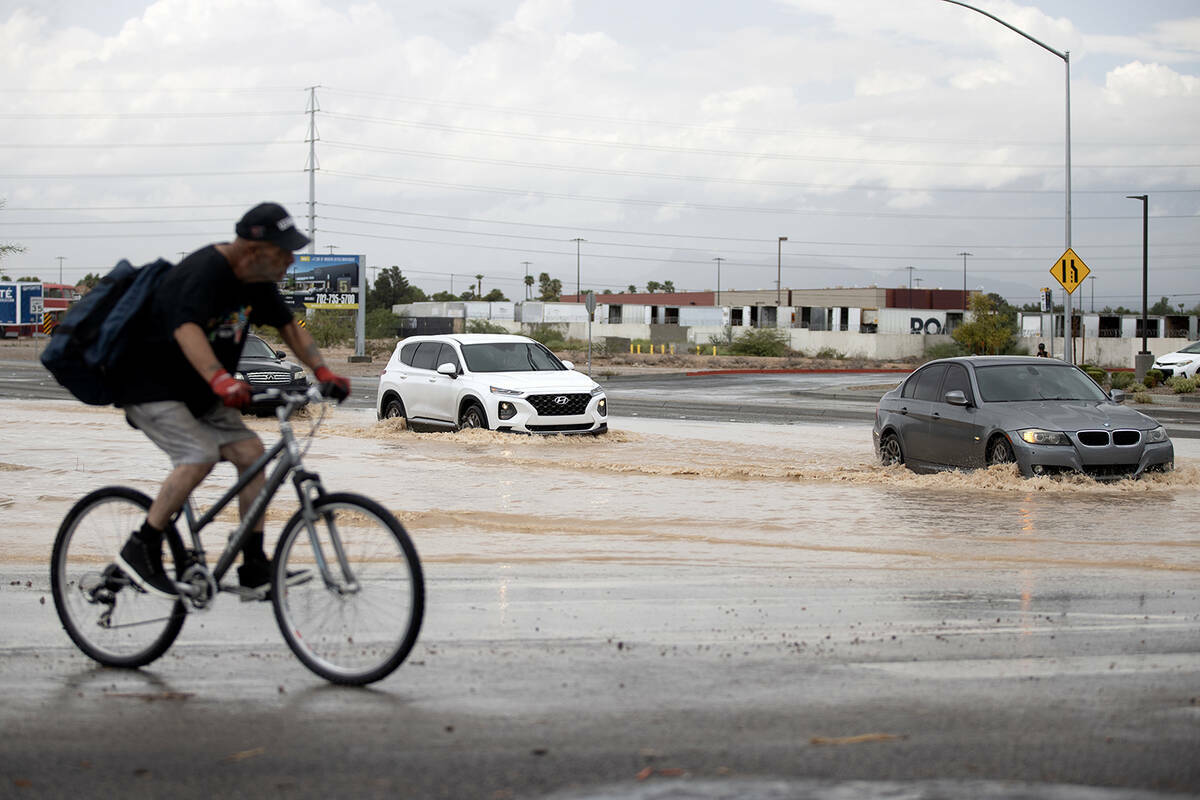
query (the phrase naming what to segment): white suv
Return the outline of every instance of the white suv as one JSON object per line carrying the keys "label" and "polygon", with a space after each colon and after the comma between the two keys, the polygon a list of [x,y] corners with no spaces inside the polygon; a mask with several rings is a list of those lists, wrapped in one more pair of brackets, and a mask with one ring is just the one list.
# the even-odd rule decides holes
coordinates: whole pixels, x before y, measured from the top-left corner
{"label": "white suv", "polygon": [[398,343],[379,381],[377,412],[379,419],[404,417],[413,429],[487,428],[502,431],[545,434],[578,433],[599,434],[607,431],[607,402],[603,390],[587,376],[573,370],[573,363],[560,361],[548,348],[530,338],[514,335],[458,334],[409,337]]}
{"label": "white suv", "polygon": [[1161,371],[1165,378],[1176,376],[1191,378],[1200,377],[1200,340],[1186,346],[1177,351],[1157,357],[1153,364],[1153,368]]}

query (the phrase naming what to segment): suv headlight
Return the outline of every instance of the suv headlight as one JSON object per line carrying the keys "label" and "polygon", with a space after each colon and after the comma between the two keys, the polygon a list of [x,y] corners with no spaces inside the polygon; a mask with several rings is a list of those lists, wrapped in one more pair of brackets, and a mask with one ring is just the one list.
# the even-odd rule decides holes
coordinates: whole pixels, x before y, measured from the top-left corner
{"label": "suv headlight", "polygon": [[1057,431],[1051,431],[1040,429],[1029,429],[1020,432],[1021,439],[1026,443],[1038,445],[1063,445],[1067,446],[1071,445],[1071,441],[1065,433]]}
{"label": "suv headlight", "polygon": [[595,396],[603,393],[603,389],[597,385],[592,388],[590,392],[590,396]]}
{"label": "suv headlight", "polygon": [[491,393],[504,396],[523,396],[524,392],[519,390],[515,390],[494,386],[490,386],[489,389]]}
{"label": "suv headlight", "polygon": [[1146,435],[1147,442],[1154,443],[1164,442],[1168,440],[1168,438],[1164,428],[1160,426],[1149,431]]}

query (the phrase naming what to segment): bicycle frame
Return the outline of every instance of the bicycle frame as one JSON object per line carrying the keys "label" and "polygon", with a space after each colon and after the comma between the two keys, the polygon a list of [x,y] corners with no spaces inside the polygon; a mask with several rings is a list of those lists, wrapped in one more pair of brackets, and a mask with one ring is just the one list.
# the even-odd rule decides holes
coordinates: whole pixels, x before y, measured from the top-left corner
{"label": "bicycle frame", "polygon": [[[198,516],[190,496],[175,517],[176,521],[182,516],[186,520],[192,546],[187,551],[188,561],[178,588],[197,608],[203,608],[220,589],[220,582],[231,568],[241,549],[247,535],[263,517],[269,504],[290,473],[300,501],[302,514],[312,540],[317,566],[328,587],[340,587],[332,577],[312,524],[316,517],[312,504],[325,493],[318,474],[303,469],[302,453],[289,419],[296,407],[295,400],[303,395],[282,395],[287,402],[276,410],[280,425],[280,439],[238,477],[237,481],[204,513]],[[234,498],[276,459],[277,463],[266,477],[264,488],[258,494],[229,538],[213,570],[208,570],[200,534]],[[338,591],[354,591],[357,587],[334,527],[330,525],[332,544],[345,581]],[[201,569],[208,591],[204,592],[187,578],[197,566]],[[277,390],[272,390],[256,399],[280,395]]]}

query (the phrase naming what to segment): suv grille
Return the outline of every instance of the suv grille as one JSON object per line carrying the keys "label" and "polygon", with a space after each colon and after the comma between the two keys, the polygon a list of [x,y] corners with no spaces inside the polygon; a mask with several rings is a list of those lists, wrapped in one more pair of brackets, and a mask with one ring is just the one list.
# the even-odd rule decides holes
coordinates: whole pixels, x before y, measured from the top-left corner
{"label": "suv grille", "polygon": [[291,373],[279,371],[254,371],[246,373],[247,381],[251,383],[264,384],[286,384],[291,383],[293,379]]}
{"label": "suv grille", "polygon": [[585,413],[591,397],[589,393],[580,393],[576,394],[558,394],[532,395],[526,398],[540,416],[555,416],[578,415]]}

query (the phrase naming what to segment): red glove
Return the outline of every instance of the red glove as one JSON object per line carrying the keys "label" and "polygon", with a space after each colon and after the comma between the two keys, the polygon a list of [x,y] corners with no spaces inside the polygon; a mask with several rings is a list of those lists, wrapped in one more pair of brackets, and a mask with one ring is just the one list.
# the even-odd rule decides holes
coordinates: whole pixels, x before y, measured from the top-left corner
{"label": "red glove", "polygon": [[210,382],[211,389],[221,400],[225,406],[236,408],[243,408],[249,404],[251,397],[251,388],[248,383],[233,378],[227,371],[221,370],[213,376]]}
{"label": "red glove", "polygon": [[315,374],[317,381],[321,384],[320,388],[323,395],[331,397],[340,403],[350,395],[350,382],[348,378],[334,374],[326,365],[316,369]]}

